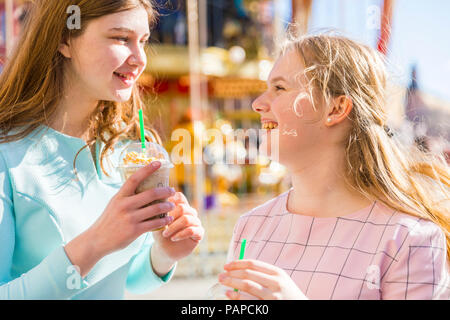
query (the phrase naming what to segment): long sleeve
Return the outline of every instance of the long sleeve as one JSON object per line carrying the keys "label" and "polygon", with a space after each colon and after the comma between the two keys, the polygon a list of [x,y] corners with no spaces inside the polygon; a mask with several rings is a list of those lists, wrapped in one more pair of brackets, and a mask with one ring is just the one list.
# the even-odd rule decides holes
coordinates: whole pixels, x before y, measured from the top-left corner
{"label": "long sleeve", "polygon": [[133,259],[127,277],[126,286],[129,291],[135,294],[145,294],[159,287],[171,279],[176,269],[176,264],[165,276],[161,277],[155,274],[151,265],[150,256],[150,252],[153,241],[151,234],[147,234],[147,238],[143,247],[137,255]]}
{"label": "long sleeve", "polygon": [[446,238],[444,232],[436,225],[430,222],[426,222],[413,230],[411,230],[407,239],[400,249],[398,256],[386,273],[381,279],[381,285],[382,299],[398,300],[409,299],[419,300],[432,299],[450,299],[450,278],[446,250]]}
{"label": "long sleeve", "polygon": [[[76,272],[68,259],[62,246],[56,248],[39,264],[26,273],[15,279],[12,278],[11,273],[15,243],[15,234],[14,205],[12,199],[12,190],[7,168],[0,152],[0,262],[0,299],[67,299],[82,289],[85,285],[80,276]],[[73,286],[71,281],[74,276],[80,279],[80,286]]]}
{"label": "long sleeve", "polygon": [[15,244],[15,240],[13,210],[13,204],[11,198],[11,188],[8,176],[1,153],[0,156],[0,245],[0,286],[0,296],[3,297],[3,284],[9,282],[11,279],[10,268],[12,264],[12,260]]}

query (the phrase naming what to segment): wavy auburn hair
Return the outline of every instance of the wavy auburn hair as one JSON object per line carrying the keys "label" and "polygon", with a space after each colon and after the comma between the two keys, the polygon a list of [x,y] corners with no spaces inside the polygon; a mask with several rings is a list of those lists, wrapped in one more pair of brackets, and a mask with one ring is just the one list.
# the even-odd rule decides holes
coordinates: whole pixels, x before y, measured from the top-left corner
{"label": "wavy auburn hair", "polygon": [[385,97],[387,79],[386,62],[383,56],[373,49],[344,37],[327,33],[297,37],[291,33],[281,49],[280,54],[294,49],[305,68],[303,76],[307,83],[308,96],[316,111],[321,111],[318,102],[330,102],[334,97],[347,96],[352,100],[353,108],[348,117],[352,124],[345,147],[346,169],[345,177],[349,186],[369,199],[378,200],[395,209],[434,222],[444,231],[447,243],[447,259],[450,260],[450,170],[443,154],[435,154],[421,150],[415,145],[403,145],[388,129]]}
{"label": "wavy auburn hair", "polygon": [[[151,0],[33,0],[31,7],[31,11],[25,22],[23,30],[14,50],[0,76],[0,143],[12,142],[25,138],[41,125],[48,125],[55,115],[64,90],[63,86],[65,57],[58,51],[59,45],[65,41],[82,35],[90,21],[103,16],[132,9],[138,7],[144,7],[148,14],[150,26],[154,25],[157,15]],[[103,172],[108,175],[103,166],[103,161],[108,152],[114,150],[114,145],[121,139],[140,140],[138,111],[144,106],[137,83],[133,89],[131,99],[125,103],[120,103],[109,101],[99,101],[95,112],[91,115],[89,128],[91,138],[75,157],[73,165],[76,174],[76,158],[83,149],[94,144],[99,138],[106,146],[100,156],[100,162]],[[81,14],[81,29],[70,29],[65,25],[69,16],[67,12],[68,8],[74,5],[79,6]],[[152,128],[145,128],[154,135],[157,143],[161,143],[158,135]],[[146,135],[146,140],[151,141],[151,137]],[[10,134],[13,129],[14,133]]]}

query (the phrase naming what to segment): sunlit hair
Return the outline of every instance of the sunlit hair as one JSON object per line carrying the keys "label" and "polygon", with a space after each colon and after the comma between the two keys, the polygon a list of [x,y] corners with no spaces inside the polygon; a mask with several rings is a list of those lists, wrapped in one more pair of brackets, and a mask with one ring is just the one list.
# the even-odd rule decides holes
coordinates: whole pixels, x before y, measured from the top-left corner
{"label": "sunlit hair", "polygon": [[447,244],[447,258],[450,258],[449,218],[450,214],[450,170],[443,154],[435,154],[421,150],[415,145],[404,145],[386,129],[387,116],[385,99],[387,79],[386,62],[384,57],[373,49],[344,37],[328,33],[296,37],[291,33],[280,49],[281,56],[288,50],[295,50],[304,66],[304,73],[302,77],[306,82],[307,94],[318,114],[325,111],[321,105],[330,103],[331,99],[344,95],[352,100],[353,108],[349,116],[352,125],[345,144],[346,174],[346,182],[355,190],[369,199],[381,201],[393,208],[411,215],[430,220],[442,228],[446,236]]}
{"label": "sunlit hair", "polygon": [[[31,7],[31,11],[25,22],[23,32],[0,77],[0,143],[16,141],[24,138],[29,135],[41,125],[49,125],[55,115],[63,94],[64,64],[66,59],[58,50],[60,44],[72,38],[80,36],[85,30],[90,21],[106,15],[128,10],[138,7],[143,7],[148,13],[150,25],[154,24],[157,14],[152,5],[151,0],[97,0],[93,1],[79,0],[35,0]],[[90,139],[85,146],[76,154],[73,165],[76,174],[76,158],[83,149],[94,144],[98,138],[106,145],[100,156],[100,164],[104,173],[108,175],[103,166],[104,159],[120,139],[140,140],[138,110],[144,107],[140,94],[140,90],[137,83],[133,89],[131,99],[125,103],[120,103],[108,101],[99,101],[97,108],[90,118]],[[66,24],[68,17],[67,8],[75,4],[80,8],[81,16],[81,29],[69,29]],[[157,134],[152,128],[145,128],[153,134],[158,143],[161,143]],[[149,136],[145,136],[148,141],[153,139]]]}

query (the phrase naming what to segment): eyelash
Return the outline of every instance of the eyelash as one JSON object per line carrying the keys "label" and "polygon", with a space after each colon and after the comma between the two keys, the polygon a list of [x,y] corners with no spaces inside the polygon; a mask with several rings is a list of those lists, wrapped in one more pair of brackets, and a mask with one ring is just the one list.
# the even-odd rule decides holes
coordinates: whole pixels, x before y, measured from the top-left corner
{"label": "eyelash", "polygon": [[[114,40],[117,40],[123,42],[128,42],[129,40],[129,38],[127,37],[113,37]],[[144,45],[149,44],[149,39],[141,41],[141,45],[142,44]]]}
{"label": "eyelash", "polygon": [[285,90],[283,87],[279,86],[275,86],[275,91],[284,90]]}

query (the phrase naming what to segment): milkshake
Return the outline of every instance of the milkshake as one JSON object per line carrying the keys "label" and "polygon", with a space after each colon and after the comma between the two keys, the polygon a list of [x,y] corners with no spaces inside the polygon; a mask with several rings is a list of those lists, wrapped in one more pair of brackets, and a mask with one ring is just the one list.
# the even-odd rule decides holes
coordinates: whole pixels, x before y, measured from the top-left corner
{"label": "milkshake", "polygon": [[[139,184],[136,190],[136,194],[150,189],[164,187],[169,187],[169,182],[170,170],[173,166],[169,159],[167,151],[161,146],[155,143],[149,142],[144,143],[146,147],[143,151],[141,143],[132,143],[124,149],[120,156],[120,164],[118,168],[121,174],[122,180],[124,182],[137,171],[155,161],[161,162],[161,167]],[[167,199],[160,199],[152,202],[147,205],[148,206],[158,203],[167,201]],[[167,213],[163,213],[150,219],[158,219],[167,216]]]}

